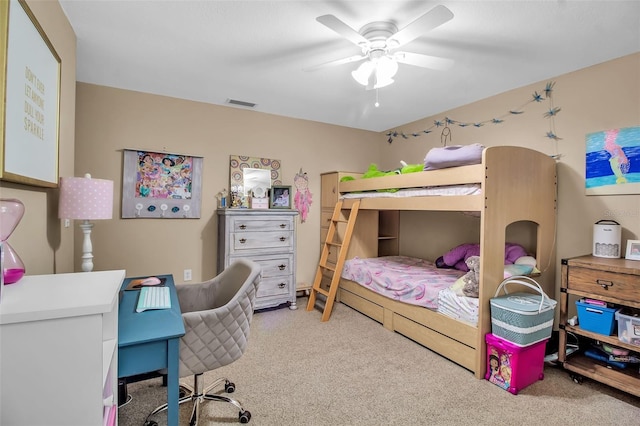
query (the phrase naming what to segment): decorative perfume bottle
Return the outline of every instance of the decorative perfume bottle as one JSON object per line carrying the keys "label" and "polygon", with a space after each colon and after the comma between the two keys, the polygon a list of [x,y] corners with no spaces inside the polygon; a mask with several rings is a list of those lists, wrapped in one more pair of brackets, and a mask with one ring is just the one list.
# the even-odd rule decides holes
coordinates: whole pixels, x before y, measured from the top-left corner
{"label": "decorative perfume bottle", "polygon": [[22,218],[25,210],[23,203],[16,199],[0,199],[0,239],[2,247],[2,262],[3,284],[10,284],[15,283],[23,277],[25,273],[25,268],[21,259],[7,241],[15,229]]}

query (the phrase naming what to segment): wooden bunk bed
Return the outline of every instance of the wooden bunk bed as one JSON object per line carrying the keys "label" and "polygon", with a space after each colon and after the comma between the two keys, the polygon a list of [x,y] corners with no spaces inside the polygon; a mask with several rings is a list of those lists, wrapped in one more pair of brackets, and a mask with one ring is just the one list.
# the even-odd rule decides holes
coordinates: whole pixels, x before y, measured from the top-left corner
{"label": "wooden bunk bed", "polygon": [[[479,313],[477,326],[462,322],[432,310],[387,298],[352,281],[341,278],[336,300],[353,308],[381,323],[387,329],[398,332],[472,371],[477,378],[484,378],[486,363],[485,335],[491,332],[490,301],[504,277],[504,250],[507,227],[513,223],[523,221],[533,222],[535,230],[535,256],[543,273],[538,279],[548,295],[555,295],[554,253],[556,226],[556,165],[554,159],[537,151],[520,147],[498,146],[484,149],[481,164],[391,176],[341,182],[338,189],[341,194],[392,188],[406,188],[479,183],[481,194],[456,196],[426,196],[406,198],[371,198],[343,199],[342,209],[348,210],[359,199],[359,211],[347,258],[379,256],[373,240],[377,238],[378,227],[371,226],[371,218],[366,212],[380,214],[384,211],[420,210],[437,211],[477,212],[480,216],[480,268]],[[361,219],[364,225],[358,226]]]}

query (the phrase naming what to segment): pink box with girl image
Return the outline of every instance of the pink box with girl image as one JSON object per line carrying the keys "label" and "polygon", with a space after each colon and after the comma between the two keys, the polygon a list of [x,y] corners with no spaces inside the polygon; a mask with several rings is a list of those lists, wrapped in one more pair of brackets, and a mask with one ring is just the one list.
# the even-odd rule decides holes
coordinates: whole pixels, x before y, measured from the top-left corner
{"label": "pink box with girl image", "polygon": [[485,338],[487,345],[487,370],[484,378],[515,395],[524,388],[544,378],[544,359],[547,339],[524,347],[520,347],[488,332]]}

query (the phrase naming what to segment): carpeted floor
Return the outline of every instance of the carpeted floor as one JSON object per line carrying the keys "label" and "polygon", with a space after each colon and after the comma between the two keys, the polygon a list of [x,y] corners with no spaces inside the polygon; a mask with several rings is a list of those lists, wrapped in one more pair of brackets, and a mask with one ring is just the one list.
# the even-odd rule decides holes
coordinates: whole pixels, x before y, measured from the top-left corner
{"label": "carpeted floor", "polygon": [[[252,413],[251,425],[380,425],[407,424],[442,425],[542,425],[546,424],[577,425],[621,425],[640,424],[640,399],[587,379],[581,384],[574,383],[566,372],[557,367],[545,366],[545,378],[527,387],[515,396],[484,380],[477,380],[470,372],[408,339],[387,330],[372,320],[341,304],[336,304],[330,322],[320,323],[320,311],[306,312],[306,298],[298,298],[298,310],[280,309],[255,313],[252,325],[249,348],[241,359],[230,365],[207,374],[208,381],[226,374],[236,385],[234,396]],[[142,425],[148,412],[166,401],[166,388],[162,388],[160,378],[129,384],[128,390],[133,400],[119,409],[120,426]],[[238,409],[228,404],[209,402],[202,408],[201,425],[238,423]],[[189,423],[190,406],[182,406],[180,425]],[[166,423],[166,415],[162,414],[155,419],[161,425]]]}

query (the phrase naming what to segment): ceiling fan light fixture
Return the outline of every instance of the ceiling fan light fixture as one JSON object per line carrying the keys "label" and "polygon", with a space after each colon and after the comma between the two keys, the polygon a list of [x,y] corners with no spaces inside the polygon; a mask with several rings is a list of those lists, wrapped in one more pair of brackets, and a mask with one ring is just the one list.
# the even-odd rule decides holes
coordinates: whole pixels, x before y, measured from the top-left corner
{"label": "ceiling fan light fixture", "polygon": [[398,64],[394,59],[387,56],[383,56],[376,59],[370,60],[363,63],[354,71],[352,71],[352,77],[360,84],[372,88],[381,88],[389,85],[394,82],[393,78],[398,70]]}
{"label": "ceiling fan light fixture", "polygon": [[374,85],[373,86],[374,89],[377,89],[385,87],[394,83],[394,79],[390,78],[381,78],[378,76]]}
{"label": "ceiling fan light fixture", "polygon": [[359,66],[356,70],[352,71],[352,77],[360,84],[364,86],[368,86],[370,77],[375,70],[375,64],[371,61],[366,61]]}
{"label": "ceiling fan light fixture", "polygon": [[382,56],[384,57],[379,58],[377,62],[376,69],[378,74],[378,78],[389,79],[395,76],[398,70],[398,63],[393,59],[387,56]]}
{"label": "ceiling fan light fixture", "polygon": [[362,55],[335,60],[311,68],[311,70],[321,67],[345,64],[357,61],[367,60],[351,73],[353,78],[368,90],[384,87],[393,83],[393,78],[397,72],[399,63],[439,70],[447,70],[452,64],[453,60],[409,52],[399,52],[395,49],[411,42],[426,32],[434,29],[444,24],[453,18],[453,14],[447,7],[440,5],[425,13],[400,30],[393,22],[385,21],[370,22],[357,31],[332,15],[324,15],[315,19],[319,22],[357,46],[362,50]]}

